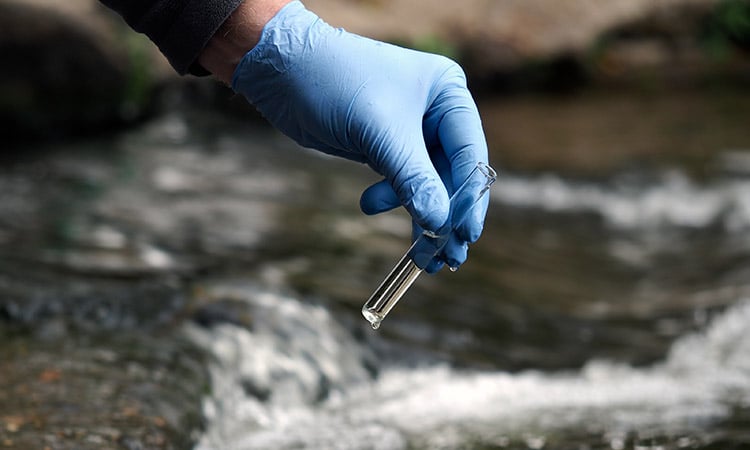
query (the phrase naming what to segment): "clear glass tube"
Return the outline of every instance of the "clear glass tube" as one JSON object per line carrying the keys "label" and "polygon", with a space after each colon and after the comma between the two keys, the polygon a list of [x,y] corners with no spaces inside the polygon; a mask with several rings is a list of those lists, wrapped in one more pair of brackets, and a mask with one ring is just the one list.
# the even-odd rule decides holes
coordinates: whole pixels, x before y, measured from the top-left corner
{"label": "clear glass tube", "polygon": [[470,209],[482,198],[497,177],[495,170],[488,165],[480,162],[464,182],[454,193],[450,199],[449,225],[444,233],[438,234],[427,232],[423,233],[411,246],[386,277],[362,308],[362,314],[371,325],[373,329],[378,329],[382,321],[431,261],[435,257],[439,255],[448,241],[451,231],[459,227],[468,214]]}

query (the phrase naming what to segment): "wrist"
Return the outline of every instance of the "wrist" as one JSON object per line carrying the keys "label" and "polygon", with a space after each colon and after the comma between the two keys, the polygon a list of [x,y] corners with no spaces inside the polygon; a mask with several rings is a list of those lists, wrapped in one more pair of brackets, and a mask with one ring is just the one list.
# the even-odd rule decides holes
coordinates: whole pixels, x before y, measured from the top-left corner
{"label": "wrist", "polygon": [[245,0],[220,27],[199,56],[198,62],[215,77],[227,84],[231,83],[232,77],[237,65],[244,55],[254,47],[260,39],[264,27],[290,0]]}

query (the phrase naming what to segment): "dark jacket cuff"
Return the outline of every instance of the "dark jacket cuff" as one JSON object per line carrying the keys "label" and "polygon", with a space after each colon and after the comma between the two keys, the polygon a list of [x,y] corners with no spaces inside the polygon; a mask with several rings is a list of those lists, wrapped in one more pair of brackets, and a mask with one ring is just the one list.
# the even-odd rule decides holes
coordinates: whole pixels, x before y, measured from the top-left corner
{"label": "dark jacket cuff", "polygon": [[195,61],[214,34],[242,2],[243,0],[117,0],[101,0],[105,5],[118,12],[133,29],[147,35],[158,47],[178,73],[182,75],[189,73],[201,76],[210,74]]}

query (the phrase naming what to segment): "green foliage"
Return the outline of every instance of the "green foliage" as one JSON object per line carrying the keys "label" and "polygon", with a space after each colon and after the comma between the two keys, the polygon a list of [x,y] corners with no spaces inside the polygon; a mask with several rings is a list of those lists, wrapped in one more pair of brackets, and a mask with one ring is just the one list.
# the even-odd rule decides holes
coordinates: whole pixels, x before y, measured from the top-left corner
{"label": "green foliage", "polygon": [[750,50],[750,0],[722,0],[707,20],[702,35],[702,41],[707,51],[712,55],[721,59],[728,57],[734,51],[740,49],[746,51]]}
{"label": "green foliage", "polygon": [[150,43],[141,35],[134,33],[125,33],[124,39],[129,61],[129,68],[127,76],[126,85],[123,94],[123,108],[126,115],[136,115],[146,107],[150,101],[150,97],[154,87],[154,78],[150,64],[149,53],[149,47]]}
{"label": "green foliage", "polygon": [[459,55],[459,52],[456,46],[452,43],[436,35],[424,35],[426,36],[421,36],[411,41],[407,46],[420,51],[442,55],[452,59],[458,59]]}

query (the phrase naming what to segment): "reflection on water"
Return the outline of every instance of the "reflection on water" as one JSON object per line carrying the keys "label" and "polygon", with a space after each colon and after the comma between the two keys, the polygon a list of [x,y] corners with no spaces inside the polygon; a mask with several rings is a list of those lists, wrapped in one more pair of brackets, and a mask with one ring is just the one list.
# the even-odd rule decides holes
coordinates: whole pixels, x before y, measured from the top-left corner
{"label": "reflection on water", "polygon": [[[725,152],[719,161],[730,166],[697,181],[679,166],[630,169],[598,181],[551,173],[502,172],[494,188],[485,233],[460,271],[421,277],[377,333],[359,316],[362,304],[409,242],[410,221],[402,211],[367,218],[356,209],[360,191],[378,178],[365,167],[297,148],[274,132],[208,114],[173,113],[122,136],[57,148],[33,160],[15,162],[0,172],[0,333],[25,333],[18,326],[53,330],[62,350],[81,335],[177,329],[158,337],[166,342],[189,342],[210,354],[211,385],[202,404],[207,423],[199,448],[429,449],[438,448],[624,449],[743,448],[750,419],[750,305],[749,190],[743,152]],[[126,351],[115,341],[108,352]],[[38,340],[42,334],[29,333],[23,339]],[[15,367],[23,376],[24,363],[16,360]]]}

